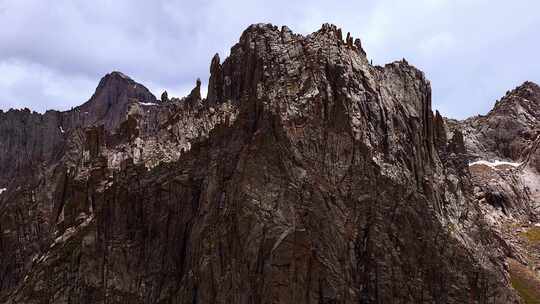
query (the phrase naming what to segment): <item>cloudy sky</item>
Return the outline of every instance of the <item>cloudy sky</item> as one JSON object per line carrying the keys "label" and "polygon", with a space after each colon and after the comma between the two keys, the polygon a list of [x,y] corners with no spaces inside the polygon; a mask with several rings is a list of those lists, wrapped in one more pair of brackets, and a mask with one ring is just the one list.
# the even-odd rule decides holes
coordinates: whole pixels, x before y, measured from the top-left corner
{"label": "cloudy sky", "polygon": [[48,0],[0,0],[0,109],[28,107],[38,111],[49,109],[66,110],[90,98],[101,76],[113,70],[119,70],[145,85],[157,96],[166,88],[171,96],[183,96],[192,88],[198,76],[206,83],[211,56],[217,52],[224,58],[245,28],[251,23],[270,22],[276,25],[288,25],[295,33],[310,34],[326,22],[334,23],[361,39],[368,56],[376,64],[383,64],[403,58],[423,70],[431,81],[433,90],[433,106],[448,116],[459,118],[486,113],[497,99],[527,79],[540,84],[540,0],[349,0],[345,1],[317,0],[277,0],[267,1],[245,0],[144,1],[132,0]]}

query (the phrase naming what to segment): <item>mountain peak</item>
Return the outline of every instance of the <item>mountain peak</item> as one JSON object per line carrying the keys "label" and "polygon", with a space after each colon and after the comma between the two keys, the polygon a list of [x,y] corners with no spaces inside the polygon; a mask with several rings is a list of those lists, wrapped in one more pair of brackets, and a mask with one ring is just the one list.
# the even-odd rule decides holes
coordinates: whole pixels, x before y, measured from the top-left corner
{"label": "mountain peak", "polygon": [[321,28],[307,37],[303,37],[302,35],[294,34],[287,26],[283,26],[280,28],[270,23],[257,23],[249,26],[242,34],[240,39],[240,43],[243,44],[253,40],[256,36],[279,38],[285,42],[289,41],[294,36],[302,38],[312,37],[316,39],[320,38],[324,39],[337,40],[337,44],[345,45],[352,49],[355,49],[365,56],[365,52],[361,45],[361,40],[352,36],[349,31],[345,36],[340,28],[336,25],[329,23],[322,24]]}
{"label": "mountain peak", "polygon": [[102,81],[103,80],[109,81],[114,79],[122,81],[130,82],[134,82],[134,80],[132,78],[125,74],[119,71],[113,71],[109,73],[102,77]]}
{"label": "mountain peak", "polygon": [[118,77],[128,80],[133,80],[130,77],[119,71],[112,71],[111,73],[107,74],[108,76],[113,77]]}
{"label": "mountain peak", "polygon": [[473,117],[465,121],[468,131],[465,140],[472,157],[473,158],[492,158],[496,157],[516,160],[524,160],[527,156],[532,140],[536,138],[538,134],[537,127],[540,120],[540,88],[535,82],[527,81],[509,91],[499,100],[497,100],[494,106],[487,115]]}
{"label": "mountain peak", "polygon": [[96,90],[100,90],[99,89],[104,87],[108,84],[115,82],[130,84],[137,84],[134,80],[125,74],[121,72],[117,71],[113,71],[109,73],[102,77]]}
{"label": "mountain peak", "polygon": [[523,87],[532,88],[538,90],[540,90],[540,86],[534,82],[530,81],[526,81],[520,86],[518,87]]}
{"label": "mountain peak", "polygon": [[126,114],[128,109],[128,105],[135,102],[148,103],[154,103],[158,100],[146,87],[138,83],[128,76],[118,71],[113,71],[102,78],[93,95],[88,101],[79,107],[82,112],[89,113],[85,124],[91,124],[104,123],[107,130],[112,130],[119,126],[120,122],[124,120]]}
{"label": "mountain peak", "polygon": [[514,94],[520,96],[524,98],[529,98],[535,96],[540,97],[540,86],[537,84],[531,81],[525,81],[524,83],[517,87],[511,92]]}
{"label": "mountain peak", "polygon": [[518,86],[514,89],[510,91],[507,91],[505,95],[501,100],[497,101],[494,107],[490,112],[490,114],[498,112],[505,110],[516,111],[518,106],[525,108],[529,112],[535,116],[540,116],[540,86],[533,82],[529,81],[525,81],[525,82]]}

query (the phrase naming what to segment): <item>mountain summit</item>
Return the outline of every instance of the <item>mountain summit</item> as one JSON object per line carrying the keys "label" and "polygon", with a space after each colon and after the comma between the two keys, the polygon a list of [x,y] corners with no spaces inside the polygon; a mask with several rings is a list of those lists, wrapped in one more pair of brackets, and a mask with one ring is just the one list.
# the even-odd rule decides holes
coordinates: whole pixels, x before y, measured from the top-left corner
{"label": "mountain summit", "polygon": [[[512,137],[500,136],[492,143],[490,119],[507,102],[503,101],[487,116],[463,121],[448,120],[431,110],[431,86],[423,73],[404,60],[372,67],[359,41],[330,23],[308,36],[297,35],[287,28],[258,23],[247,28],[223,63],[217,54],[211,61],[208,99],[201,99],[199,80],[189,96],[158,103],[149,91],[117,71],[104,77],[90,100],[74,110],[35,116],[34,120],[20,120],[17,111],[1,115],[0,144],[8,159],[27,159],[26,172],[15,166],[3,173],[0,197],[0,301],[8,303],[518,303],[523,296],[537,293],[538,278],[532,267],[540,267],[540,259],[534,254],[537,244],[525,236],[536,233],[540,202],[534,191],[540,180],[534,159],[540,159],[537,140],[516,129]],[[25,140],[25,135],[51,137],[51,153],[35,152]],[[14,138],[17,129],[33,130],[33,121],[46,121],[56,134],[28,132]],[[504,98],[534,100],[535,85],[528,84]],[[526,157],[506,150],[518,138],[529,151]],[[530,112],[510,118],[533,129]],[[91,119],[80,118],[86,111]],[[500,111],[504,121],[508,111]]]}
{"label": "mountain summit", "polygon": [[156,103],[156,97],[145,87],[137,83],[127,76],[119,72],[113,72],[103,77],[90,100],[80,106],[77,110],[90,116],[85,119],[86,124],[95,124],[100,123],[104,124],[107,129],[112,130],[118,127],[127,114],[128,106],[132,103],[136,102],[147,103]]}

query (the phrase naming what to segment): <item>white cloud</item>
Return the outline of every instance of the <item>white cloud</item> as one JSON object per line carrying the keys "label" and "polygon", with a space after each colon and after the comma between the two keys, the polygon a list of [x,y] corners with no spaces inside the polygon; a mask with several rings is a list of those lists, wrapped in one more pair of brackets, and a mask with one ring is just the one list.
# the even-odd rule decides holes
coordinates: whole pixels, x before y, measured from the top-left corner
{"label": "white cloud", "polygon": [[428,37],[424,40],[419,42],[418,48],[418,52],[423,56],[430,58],[439,53],[443,53],[447,52],[452,51],[456,44],[456,40],[452,34],[447,32],[443,32],[433,35],[435,36]]}
{"label": "white cloud", "polygon": [[89,98],[93,92],[96,84],[94,79],[71,75],[67,76],[56,72],[38,64],[28,63],[16,60],[7,60],[0,62],[0,104],[4,109],[29,107],[34,110],[43,112],[48,109],[60,109],[65,110],[71,105],[76,105]]}

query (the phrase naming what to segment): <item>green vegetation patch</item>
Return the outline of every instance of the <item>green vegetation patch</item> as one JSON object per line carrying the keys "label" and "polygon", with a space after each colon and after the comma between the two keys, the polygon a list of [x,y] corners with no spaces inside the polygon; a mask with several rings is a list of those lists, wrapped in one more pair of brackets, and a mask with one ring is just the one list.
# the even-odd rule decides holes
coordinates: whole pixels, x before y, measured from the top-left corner
{"label": "green vegetation patch", "polygon": [[531,242],[531,243],[536,244],[540,244],[540,227],[533,227],[524,232],[523,232],[520,234]]}
{"label": "green vegetation patch", "polygon": [[510,261],[509,265],[510,267],[510,279],[512,286],[518,293],[521,298],[525,304],[540,304],[540,283],[531,270],[515,261]]}

